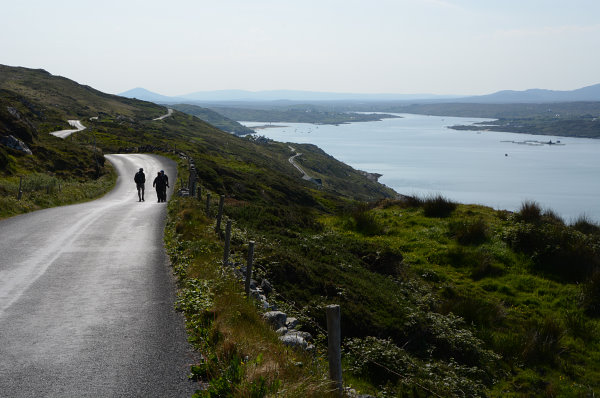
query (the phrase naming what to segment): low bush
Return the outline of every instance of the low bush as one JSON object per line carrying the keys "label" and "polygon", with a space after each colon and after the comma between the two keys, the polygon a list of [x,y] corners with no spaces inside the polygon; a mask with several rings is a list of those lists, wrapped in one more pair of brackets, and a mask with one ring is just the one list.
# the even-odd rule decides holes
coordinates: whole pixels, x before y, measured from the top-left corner
{"label": "low bush", "polygon": [[367,378],[376,385],[383,387],[387,394],[382,396],[419,397],[426,396],[485,396],[486,373],[479,368],[460,365],[453,360],[446,361],[422,360],[414,357],[388,339],[381,339],[373,337],[351,339],[346,342],[345,357],[348,362],[347,371],[355,376],[362,378]]}
{"label": "low bush", "polygon": [[574,229],[582,233],[587,234],[593,234],[600,235],[600,224],[596,223],[586,216],[582,215],[571,225]]}
{"label": "low bush", "polygon": [[461,245],[477,245],[483,243],[489,239],[489,226],[481,217],[474,220],[465,219],[452,222],[449,226],[450,233]]}
{"label": "low bush", "polygon": [[424,216],[429,217],[444,218],[449,216],[457,207],[457,203],[453,202],[439,194],[434,196],[431,196],[423,200],[422,206],[424,210]]}
{"label": "low bush", "polygon": [[374,213],[370,209],[369,205],[365,203],[361,203],[353,209],[350,214],[351,219],[347,227],[367,236],[371,236],[380,235],[384,233],[383,229],[377,220]]}
{"label": "low bush", "polygon": [[560,278],[567,281],[583,281],[595,270],[600,268],[600,240],[596,237],[583,234],[572,228],[554,223],[533,224],[527,223],[518,223],[504,230],[503,238],[513,250],[530,255],[537,270]]}
{"label": "low bush", "polygon": [[542,217],[542,210],[540,206],[537,202],[533,201],[526,201],[522,203],[518,213],[516,213],[518,220],[523,221],[527,223],[535,223],[541,221]]}

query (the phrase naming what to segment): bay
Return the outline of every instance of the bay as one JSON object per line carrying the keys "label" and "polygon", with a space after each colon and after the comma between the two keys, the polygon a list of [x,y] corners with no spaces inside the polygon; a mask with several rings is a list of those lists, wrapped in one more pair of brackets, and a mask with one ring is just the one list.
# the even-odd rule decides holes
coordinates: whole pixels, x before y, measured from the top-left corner
{"label": "bay", "polygon": [[[337,125],[318,125],[299,123],[276,123],[282,126],[257,130],[258,134],[282,142],[315,144],[337,159],[355,168],[383,175],[379,181],[402,194],[424,196],[438,193],[457,202],[482,204],[498,209],[517,210],[525,200],[537,201],[544,209],[551,209],[569,222],[584,214],[596,222],[600,222],[600,140],[485,131],[481,132],[452,130],[448,126],[463,125],[492,120],[488,119],[399,114],[402,118]],[[245,126],[252,127],[266,124],[257,122],[242,122]],[[560,145],[538,144],[549,141]]]}

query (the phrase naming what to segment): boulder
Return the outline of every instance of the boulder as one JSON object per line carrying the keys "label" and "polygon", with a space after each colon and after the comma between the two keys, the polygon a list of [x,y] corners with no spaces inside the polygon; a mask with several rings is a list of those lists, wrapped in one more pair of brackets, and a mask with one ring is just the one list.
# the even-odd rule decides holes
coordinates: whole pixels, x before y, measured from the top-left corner
{"label": "boulder", "polygon": [[288,329],[286,327],[282,327],[278,329],[277,328],[276,333],[281,336],[286,334],[288,333]]}
{"label": "boulder", "polygon": [[279,337],[280,341],[282,341],[285,345],[293,347],[300,347],[304,349],[306,349],[308,345],[308,344],[300,335],[293,333],[288,333],[284,335]]}
{"label": "boulder", "polygon": [[289,329],[295,329],[299,322],[296,318],[292,317],[288,317],[290,318],[287,318],[286,327]]}
{"label": "boulder", "polygon": [[8,135],[10,136],[6,136],[0,137],[0,143],[10,148],[20,151],[24,152],[27,154],[31,155],[32,151],[29,149],[25,143],[12,135]]}
{"label": "boulder", "polygon": [[269,281],[266,279],[262,279],[260,287],[266,295],[269,295],[272,291],[273,290],[271,285]]}
{"label": "boulder", "polygon": [[285,326],[287,318],[286,314],[280,311],[270,311],[263,314],[264,319],[276,330],[281,328]]}

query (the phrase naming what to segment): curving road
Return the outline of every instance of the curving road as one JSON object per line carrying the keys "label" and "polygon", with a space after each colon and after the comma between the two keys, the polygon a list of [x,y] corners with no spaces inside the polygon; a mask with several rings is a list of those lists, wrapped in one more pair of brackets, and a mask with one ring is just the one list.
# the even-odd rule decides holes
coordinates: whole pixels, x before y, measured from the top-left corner
{"label": "curving road", "polygon": [[52,132],[50,134],[60,138],[66,138],[72,134],[86,129],[87,127],[82,124],[79,120],[68,120],[68,122],[71,126],[75,128],[76,129],[71,129],[63,130]]}
{"label": "curving road", "polygon": [[[190,363],[194,362],[193,354],[187,342],[182,317],[173,310],[175,285],[163,244],[163,233],[166,205],[158,202],[152,186],[153,177],[162,168],[175,182],[176,169],[173,161],[154,155],[131,154],[127,155],[106,155],[120,174],[115,189],[101,199],[87,203],[43,210],[0,221],[0,397],[182,397],[191,395],[196,388],[187,378]],[[146,174],[146,202],[138,202],[132,175],[142,166]]]}
{"label": "curving road", "polygon": [[174,110],[170,108],[167,109],[167,114],[161,116],[153,119],[151,120],[155,121],[162,120],[166,118],[171,116],[173,114]]}
{"label": "curving road", "polygon": [[303,174],[302,179],[306,180],[310,180],[313,178],[307,174],[302,167],[295,162],[295,158],[301,156],[302,154],[303,153],[298,153],[293,147],[289,146],[288,146],[292,152],[296,153],[287,160],[297,169],[297,170]]}

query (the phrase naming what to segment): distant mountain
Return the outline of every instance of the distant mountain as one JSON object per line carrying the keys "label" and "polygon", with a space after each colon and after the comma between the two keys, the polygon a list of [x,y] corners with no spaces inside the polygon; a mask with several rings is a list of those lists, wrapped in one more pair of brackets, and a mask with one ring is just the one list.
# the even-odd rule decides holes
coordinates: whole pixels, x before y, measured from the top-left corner
{"label": "distant mountain", "polygon": [[282,100],[295,101],[346,101],[350,100],[357,101],[383,101],[404,100],[427,99],[439,99],[456,98],[456,96],[438,96],[431,94],[375,94],[353,93],[341,93],[287,90],[251,91],[240,90],[220,90],[216,91],[207,91],[199,92],[183,95],[180,97],[196,101],[278,101]]}
{"label": "distant mountain", "polygon": [[168,103],[186,101],[182,98],[166,96],[156,93],[150,91],[140,87],[138,87],[119,94],[118,95],[128,98],[132,98],[158,103]]}
{"label": "distant mountain", "polygon": [[569,91],[560,91],[541,89],[532,89],[521,91],[506,90],[487,95],[467,97],[456,100],[456,102],[483,103],[541,103],[564,102],[595,101],[600,101],[600,84],[598,84]]}
{"label": "distant mountain", "polygon": [[248,102],[272,102],[279,101],[302,102],[337,101],[377,101],[382,102],[409,101],[413,103],[446,103],[450,102],[473,103],[489,103],[493,104],[508,103],[542,103],[592,101],[600,101],[600,84],[569,91],[561,91],[541,89],[531,89],[522,91],[506,90],[486,95],[474,96],[444,96],[429,94],[381,94],[337,93],[289,90],[250,91],[242,90],[227,90],[203,91],[172,97],[152,92],[143,88],[137,88],[118,94],[125,97],[140,99],[152,102],[165,104],[186,103]]}
{"label": "distant mountain", "polygon": [[371,94],[349,93],[336,93],[290,90],[251,91],[241,90],[225,90],[203,91],[171,97],[152,92],[143,88],[136,88],[119,94],[124,97],[141,99],[152,102],[165,103],[200,102],[230,102],[235,101],[239,102],[254,101],[391,101],[414,100],[420,99],[427,100],[441,100],[455,98],[459,96],[439,96],[431,94]]}

